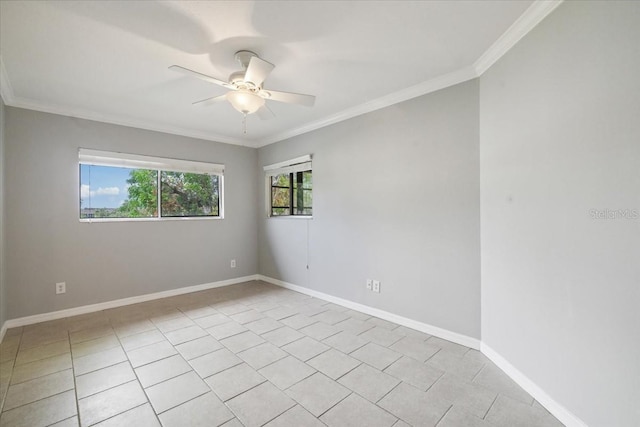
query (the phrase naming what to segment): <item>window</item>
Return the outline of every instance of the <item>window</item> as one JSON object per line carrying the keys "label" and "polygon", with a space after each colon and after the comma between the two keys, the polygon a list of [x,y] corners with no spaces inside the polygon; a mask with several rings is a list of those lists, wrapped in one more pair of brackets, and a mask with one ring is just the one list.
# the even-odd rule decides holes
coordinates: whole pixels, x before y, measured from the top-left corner
{"label": "window", "polygon": [[157,216],[157,171],[152,170],[85,164],[80,164],[80,219],[97,218],[152,218]]}
{"label": "window", "polygon": [[275,217],[284,216],[312,216],[312,175],[311,156],[305,156],[299,158],[264,167],[267,176],[268,194],[269,203],[268,210],[269,216]]}
{"label": "window", "polygon": [[161,174],[161,216],[166,217],[205,216],[219,216],[219,176],[215,175],[162,171]]}
{"label": "window", "polygon": [[99,151],[80,149],[79,157],[80,169],[80,219],[90,221],[94,219],[101,220],[135,218],[159,219],[166,218],[190,218],[199,217],[222,218],[222,187],[224,166],[215,164]]}

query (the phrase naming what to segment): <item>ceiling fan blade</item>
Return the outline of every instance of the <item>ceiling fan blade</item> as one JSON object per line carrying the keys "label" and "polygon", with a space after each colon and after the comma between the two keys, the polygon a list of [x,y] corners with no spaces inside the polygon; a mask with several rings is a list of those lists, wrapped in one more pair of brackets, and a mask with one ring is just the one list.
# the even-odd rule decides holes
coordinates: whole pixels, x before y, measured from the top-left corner
{"label": "ceiling fan blade", "polygon": [[206,81],[212,83],[228,88],[234,87],[227,82],[218,79],[211,76],[200,73],[177,65],[173,65],[168,68],[174,71],[179,72],[183,74],[196,77]]}
{"label": "ceiling fan blade", "polygon": [[315,102],[315,96],[309,95],[286,92],[267,90],[263,90],[270,95],[265,99],[272,100],[286,103],[297,104],[307,106],[313,106]]}
{"label": "ceiling fan blade", "polygon": [[212,97],[201,100],[194,102],[193,101],[193,105],[207,106],[215,104],[221,102],[226,101],[226,95],[222,95],[220,96]]}
{"label": "ceiling fan blade", "polygon": [[252,56],[250,60],[244,79],[246,82],[250,82],[259,87],[261,86],[264,81],[271,72],[275,66],[272,64],[256,56]]}
{"label": "ceiling fan blade", "polygon": [[265,104],[256,111],[256,113],[261,120],[268,120],[275,117],[275,115]]}

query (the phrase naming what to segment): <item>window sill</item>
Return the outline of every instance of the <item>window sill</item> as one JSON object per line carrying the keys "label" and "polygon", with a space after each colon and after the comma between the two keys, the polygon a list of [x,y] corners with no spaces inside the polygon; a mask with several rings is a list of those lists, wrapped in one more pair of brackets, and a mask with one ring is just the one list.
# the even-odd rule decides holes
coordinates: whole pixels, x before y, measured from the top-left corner
{"label": "window sill", "polygon": [[278,216],[268,216],[267,219],[298,219],[303,220],[301,219],[312,220],[313,216],[293,215],[282,215]]}
{"label": "window sill", "polygon": [[158,217],[150,218],[83,218],[79,219],[79,223],[98,223],[121,222],[153,222],[176,221],[180,221],[221,220],[225,218],[221,216],[217,216],[215,217],[170,217],[156,218]]}

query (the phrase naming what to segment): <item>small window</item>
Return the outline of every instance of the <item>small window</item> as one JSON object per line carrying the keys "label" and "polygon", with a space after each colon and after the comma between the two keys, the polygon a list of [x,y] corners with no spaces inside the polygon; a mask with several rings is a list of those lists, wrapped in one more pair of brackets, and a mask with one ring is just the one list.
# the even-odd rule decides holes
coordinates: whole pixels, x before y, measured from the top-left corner
{"label": "small window", "polygon": [[310,169],[309,171],[293,172],[286,174],[277,175],[272,177],[271,192],[271,216],[296,215],[312,216],[312,173]]}
{"label": "small window", "polygon": [[222,217],[222,182],[224,166],[208,163],[150,157],[119,153],[111,153],[80,149],[80,220],[100,219],[101,220],[135,218],[160,219],[167,218]]}
{"label": "small window", "polygon": [[265,167],[269,191],[268,197],[269,201],[268,214],[273,217],[292,216],[312,216],[313,211],[312,182],[312,175],[311,160],[310,156],[306,156],[299,158]]}

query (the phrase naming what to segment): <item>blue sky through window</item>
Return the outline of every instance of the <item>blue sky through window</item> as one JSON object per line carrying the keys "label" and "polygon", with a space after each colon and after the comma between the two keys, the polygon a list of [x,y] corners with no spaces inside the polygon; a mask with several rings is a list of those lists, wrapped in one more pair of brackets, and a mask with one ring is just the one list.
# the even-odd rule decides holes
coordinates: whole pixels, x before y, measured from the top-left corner
{"label": "blue sky through window", "polygon": [[82,208],[118,208],[127,198],[127,180],[132,169],[115,167],[88,165],[80,164],[80,195]]}

